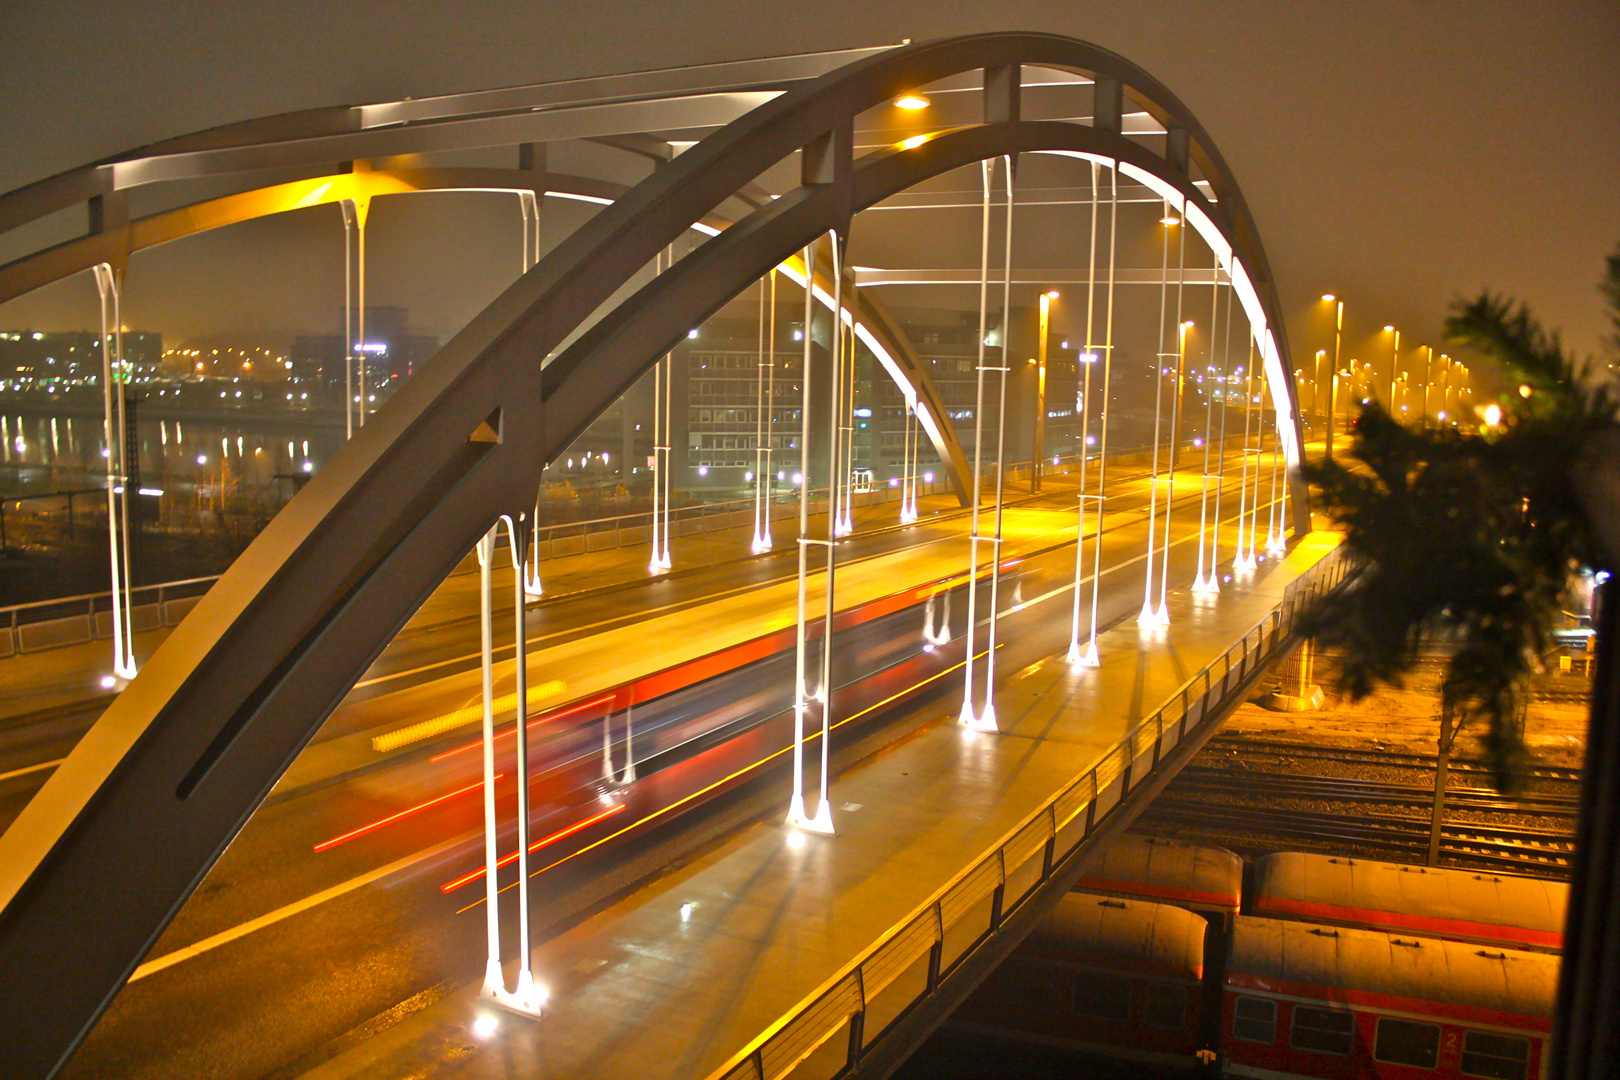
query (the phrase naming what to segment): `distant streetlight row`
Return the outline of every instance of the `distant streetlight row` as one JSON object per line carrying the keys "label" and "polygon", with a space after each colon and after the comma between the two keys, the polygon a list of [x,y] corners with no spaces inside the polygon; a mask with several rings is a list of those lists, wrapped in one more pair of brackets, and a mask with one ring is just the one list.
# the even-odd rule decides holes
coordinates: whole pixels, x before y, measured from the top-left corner
{"label": "distant streetlight row", "polygon": [[[1322,303],[1332,305],[1334,334],[1331,378],[1324,381],[1319,367],[1328,354],[1325,349],[1316,350],[1317,378],[1314,402],[1320,415],[1319,395],[1325,381],[1331,387],[1326,420],[1326,452],[1330,458],[1333,453],[1333,429],[1339,406],[1338,401],[1339,383],[1342,378],[1350,386],[1354,385],[1358,360],[1352,358],[1347,369],[1341,361],[1344,309],[1344,301],[1331,292],[1321,296]],[[1428,427],[1430,408],[1430,388],[1436,384],[1435,363],[1440,362],[1440,377],[1443,383],[1436,413],[1436,421],[1457,423],[1449,408],[1454,372],[1461,374],[1455,385],[1458,396],[1471,392],[1467,384],[1468,368],[1424,343],[1426,357],[1423,383],[1422,424]],[[1408,377],[1399,372],[1401,330],[1393,324],[1385,324],[1383,332],[1393,335],[1387,404],[1392,413],[1404,411],[1409,407],[1397,398],[1397,385],[1401,386],[1403,398],[1410,389]],[[1377,391],[1372,362],[1362,365],[1369,393],[1376,396]]]}

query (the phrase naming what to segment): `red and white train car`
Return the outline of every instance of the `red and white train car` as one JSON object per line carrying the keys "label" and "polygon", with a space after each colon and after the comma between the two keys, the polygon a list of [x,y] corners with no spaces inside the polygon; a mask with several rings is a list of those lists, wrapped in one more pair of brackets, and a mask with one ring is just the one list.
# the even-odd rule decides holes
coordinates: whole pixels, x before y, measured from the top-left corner
{"label": "red and white train car", "polygon": [[1162,838],[1125,834],[1110,843],[1099,861],[1078,882],[1076,888],[1088,892],[1173,904],[1218,918],[1226,925],[1239,911],[1242,899],[1243,863],[1241,857],[1227,849]]}
{"label": "red and white train car", "polygon": [[1277,918],[1374,929],[1510,948],[1552,952],[1561,951],[1568,886],[1560,882],[1458,869],[1426,867],[1285,851],[1256,859],[1252,913]]}
{"label": "red and white train car", "polygon": [[1545,954],[1488,948],[1472,944],[1240,916],[1234,922],[1224,984],[1221,1042],[1226,1075],[1265,1078],[1432,1080],[1443,1078],[1529,1080],[1545,1076],[1545,1052],[1556,988],[1558,960]]}
{"label": "red and white train car", "polygon": [[1071,893],[1060,900],[1049,917],[953,1015],[951,1028],[978,1034],[1071,1049],[1095,1051],[1164,1068],[1191,1069],[1197,1065],[1201,985],[1204,974],[1205,919],[1179,907],[1083,893]]}

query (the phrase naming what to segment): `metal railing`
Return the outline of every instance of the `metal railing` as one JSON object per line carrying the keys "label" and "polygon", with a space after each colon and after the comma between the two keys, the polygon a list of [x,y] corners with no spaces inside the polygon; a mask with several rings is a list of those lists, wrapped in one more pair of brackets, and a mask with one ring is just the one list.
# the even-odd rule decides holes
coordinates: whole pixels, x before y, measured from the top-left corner
{"label": "metal railing", "polygon": [[[111,592],[68,597],[0,608],[0,658],[111,638],[112,634]],[[217,579],[214,575],[130,589],[131,622],[135,632],[176,626]]]}
{"label": "metal railing", "polygon": [[1235,644],[1190,679],[1097,762],[1048,800],[991,850],[962,872],[716,1071],[710,1080],[778,1080],[783,1077],[836,1077],[854,1069],[886,1031],[944,986],[979,947],[999,933],[1005,919],[1036,893],[1131,790],[1148,778],[1163,755],[1225,707],[1266,662],[1288,644],[1300,611],[1307,602],[1342,583],[1350,567],[1340,547],[1288,587],[1281,602]]}

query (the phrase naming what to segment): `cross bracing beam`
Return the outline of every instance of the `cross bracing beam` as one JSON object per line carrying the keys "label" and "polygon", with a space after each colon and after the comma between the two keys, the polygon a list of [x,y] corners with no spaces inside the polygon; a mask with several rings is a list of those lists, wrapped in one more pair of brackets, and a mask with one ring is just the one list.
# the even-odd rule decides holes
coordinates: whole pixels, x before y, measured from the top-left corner
{"label": "cross bracing beam", "polygon": [[[1284,373],[1288,354],[1263,251],[1235,181],[1194,117],[1152,77],[1106,50],[1054,35],[1006,33],[925,43],[872,56],[774,98],[693,147],[590,219],[477,316],[336,454],[227,571],[92,728],[0,840],[0,1030],[14,1076],[46,1076],[58,1069],[262,799],[377,654],[499,514],[525,511],[545,467],[686,332],[817,236],[848,227],[854,213],[934,176],[993,157],[1045,151],[1099,161],[1163,192],[1225,257],[1268,364]],[[1212,205],[1189,181],[1184,167],[1119,134],[1115,126],[1004,119],[934,134],[920,144],[861,157],[828,153],[826,171],[708,239],[565,346],[574,331],[670,244],[764,170],[804,147],[832,145],[858,112],[913,88],[974,68],[1016,70],[1025,63],[1084,72],[1115,100],[1122,86],[1176,131],[1220,200]],[[1279,412],[1298,444],[1291,378],[1277,378]],[[1296,514],[1307,513],[1303,488],[1296,488]]]}
{"label": "cross bracing beam", "polygon": [[[856,267],[853,271],[857,285],[866,288],[891,285],[978,286],[977,270],[956,268],[899,269]],[[1084,268],[1031,268],[1014,268],[1011,279],[1014,284],[1038,285],[1044,287],[1064,285],[1086,285],[1092,282],[1091,274]],[[1147,285],[1159,286],[1168,279],[1158,268],[1144,269],[1117,269],[1111,280],[1116,286]],[[1189,285],[1208,286],[1214,283],[1227,284],[1226,276],[1206,268],[1190,268],[1168,278]],[[1106,280],[1100,272],[1095,280],[1100,286]]]}
{"label": "cross bracing beam", "polygon": [[881,46],[638,72],[373,104],[312,109],[234,123],[170,139],[49,177],[0,196],[0,233],[90,199],[110,196],[145,183],[304,164],[327,164],[363,158],[534,141],[634,134],[664,128],[688,129],[720,126],[751,105],[749,100],[726,101],[725,95],[771,95],[890,47]]}
{"label": "cross bracing beam", "polygon": [[514,169],[480,168],[365,169],[359,169],[247,190],[153,214],[22,257],[0,267],[0,304],[104,261],[122,271],[134,253],[217,228],[293,210],[404,193],[445,191],[524,192],[607,205],[624,192],[624,185],[589,177]]}

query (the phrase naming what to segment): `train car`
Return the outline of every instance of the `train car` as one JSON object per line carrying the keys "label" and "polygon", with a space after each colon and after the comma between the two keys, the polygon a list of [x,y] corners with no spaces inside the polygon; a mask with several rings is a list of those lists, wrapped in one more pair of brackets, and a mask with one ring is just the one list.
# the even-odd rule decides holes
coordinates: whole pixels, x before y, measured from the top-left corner
{"label": "train car", "polygon": [[1222,920],[1224,926],[1238,913],[1242,898],[1243,860],[1229,849],[1126,833],[1110,843],[1099,861],[1078,881],[1076,888],[1082,891],[1173,904]]}
{"label": "train car", "polygon": [[1221,1039],[1225,1075],[1269,1078],[1428,1080],[1432,1078],[1490,1078],[1494,1080],[1529,1080],[1545,1076],[1545,1055],[1556,988],[1558,959],[1541,953],[1480,947],[1473,944],[1241,916],[1234,921],[1223,989]]}
{"label": "train car", "polygon": [[1561,951],[1568,886],[1558,882],[1460,869],[1423,867],[1286,851],[1256,860],[1251,914],[1323,924],[1353,926],[1518,949],[1552,952]]}
{"label": "train car", "polygon": [[1204,974],[1205,920],[1181,907],[1085,893],[1071,893],[1061,899],[1049,916],[957,1011],[951,1022],[952,1029],[993,1037],[1095,1053],[1147,1063],[1162,1069],[1194,1069],[1197,1065],[1201,985]]}

